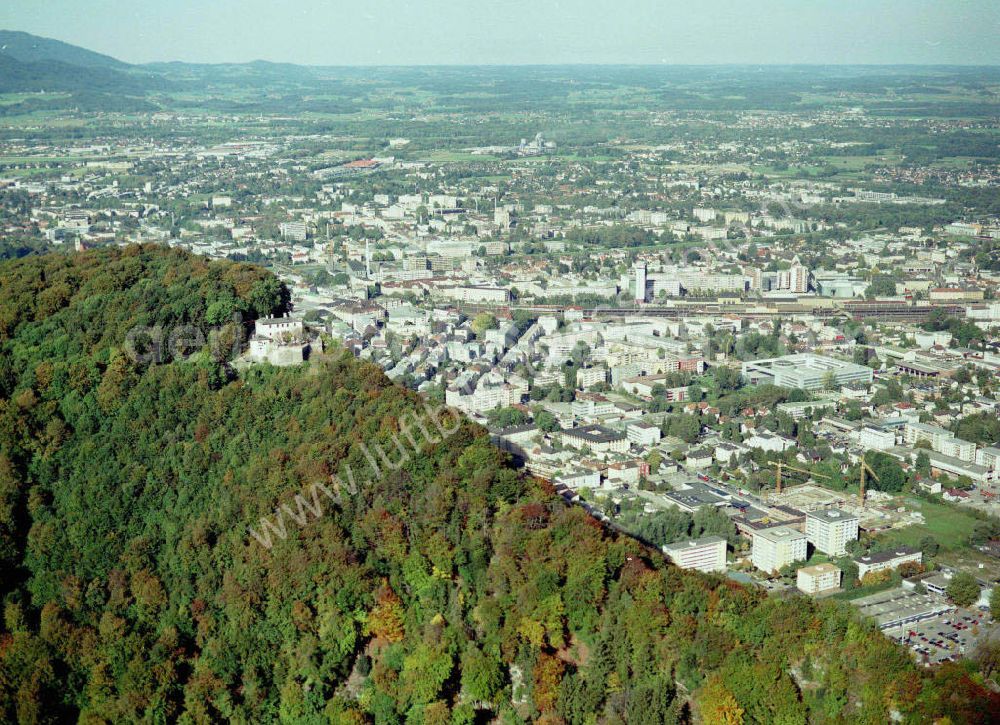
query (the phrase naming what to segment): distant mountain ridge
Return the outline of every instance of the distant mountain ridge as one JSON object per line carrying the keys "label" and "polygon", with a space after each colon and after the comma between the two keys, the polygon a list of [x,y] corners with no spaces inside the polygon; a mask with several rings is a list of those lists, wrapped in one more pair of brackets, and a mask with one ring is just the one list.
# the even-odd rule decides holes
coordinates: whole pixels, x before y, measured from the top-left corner
{"label": "distant mountain ridge", "polygon": [[[131,64],[60,41],[0,29],[0,93],[25,92],[33,96],[0,106],[0,117],[20,116],[41,111],[138,112],[193,106],[218,113],[353,113],[366,109],[388,110],[401,104],[420,108],[428,97],[454,112],[481,113],[501,108],[524,111],[563,110],[592,103],[581,96],[615,86],[642,89],[645,103],[676,110],[711,111],[814,109],[823,106],[817,97],[837,98],[840,106],[861,97],[878,114],[1000,116],[1000,103],[974,90],[999,82],[1000,67],[780,66],[565,65],[552,66],[317,66],[264,61],[220,63],[160,62]],[[964,99],[927,101],[927,93],[937,98],[956,85],[964,89]],[[632,100],[622,100],[621,108],[631,108]]]}

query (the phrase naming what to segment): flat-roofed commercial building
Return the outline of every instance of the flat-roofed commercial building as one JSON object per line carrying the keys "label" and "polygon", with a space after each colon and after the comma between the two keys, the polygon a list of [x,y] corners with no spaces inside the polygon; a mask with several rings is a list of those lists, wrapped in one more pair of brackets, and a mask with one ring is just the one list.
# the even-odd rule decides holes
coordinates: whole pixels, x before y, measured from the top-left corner
{"label": "flat-roofed commercial building", "polygon": [[804,561],[807,557],[807,538],[805,534],[795,529],[785,526],[756,530],[753,535],[751,560],[754,566],[764,572],[775,572],[780,570],[784,567],[797,561]]}
{"label": "flat-roofed commercial building", "polygon": [[694,569],[704,572],[726,572],[726,539],[716,536],[710,536],[697,539],[677,542],[663,546],[662,550],[676,566],[685,569]]}
{"label": "flat-roofed commercial building", "polygon": [[857,517],[838,509],[831,508],[817,511],[807,512],[805,531],[808,541],[814,545],[817,550],[832,556],[841,556],[845,554],[847,542],[858,540],[859,522]]}
{"label": "flat-roofed commercial building", "polygon": [[945,599],[933,594],[919,594],[903,587],[899,587],[850,601],[861,614],[874,620],[880,629],[887,629],[928,619],[954,609]]}
{"label": "flat-roofed commercial building", "polygon": [[997,471],[990,471],[987,467],[933,451],[929,451],[928,456],[933,474],[944,473],[951,476],[959,477],[963,476],[967,477],[977,484],[989,489],[991,493],[995,493],[995,486],[994,482],[997,476]]}
{"label": "flat-roofed commercial building", "polygon": [[698,481],[692,481],[684,486],[682,490],[669,491],[662,495],[666,502],[684,511],[693,512],[704,506],[725,507],[730,503],[731,496],[723,490],[708,486]]}
{"label": "flat-roofed commercial building", "polygon": [[561,432],[565,443],[575,448],[582,449],[587,447],[596,452],[624,452],[628,450],[630,444],[625,434],[599,425],[588,425],[569,429],[563,429]]}
{"label": "flat-roofed commercial building", "polygon": [[763,382],[789,388],[797,388],[805,390],[818,390],[827,387],[838,387],[851,383],[870,384],[873,380],[873,370],[867,367],[829,357],[806,353],[801,353],[776,358],[744,362],[742,366],[742,376],[754,385]]}
{"label": "flat-roofed commercial building", "polygon": [[812,595],[839,588],[841,581],[841,570],[831,563],[826,562],[802,568],[797,571],[797,588],[805,594]]}

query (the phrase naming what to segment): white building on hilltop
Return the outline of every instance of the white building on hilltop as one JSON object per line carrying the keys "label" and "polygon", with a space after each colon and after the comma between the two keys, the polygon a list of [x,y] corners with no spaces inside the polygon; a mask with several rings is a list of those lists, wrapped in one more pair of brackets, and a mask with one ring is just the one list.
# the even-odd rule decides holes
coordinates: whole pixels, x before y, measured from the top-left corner
{"label": "white building on hilltop", "polygon": [[292,319],[287,313],[284,317],[274,318],[260,318],[255,321],[255,328],[254,337],[258,337],[276,341],[298,339],[302,337],[304,333],[303,321],[296,319]]}
{"label": "white building on hilltop", "polygon": [[285,366],[299,364],[305,360],[309,352],[309,346],[302,321],[291,317],[287,315],[279,318],[262,318],[255,321],[255,330],[250,342],[250,359],[254,362],[267,362],[277,366]]}

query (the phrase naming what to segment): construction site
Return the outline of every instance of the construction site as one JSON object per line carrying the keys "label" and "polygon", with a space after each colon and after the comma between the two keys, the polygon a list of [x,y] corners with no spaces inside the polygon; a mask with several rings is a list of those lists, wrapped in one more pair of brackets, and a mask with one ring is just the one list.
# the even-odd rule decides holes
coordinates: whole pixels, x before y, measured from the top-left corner
{"label": "construction site", "polygon": [[909,510],[905,506],[897,505],[897,498],[877,491],[867,492],[865,506],[861,506],[858,495],[843,491],[836,491],[825,488],[813,481],[801,484],[788,486],[783,486],[781,493],[774,491],[767,492],[765,499],[769,505],[787,507],[805,512],[828,508],[838,508],[858,517],[860,529],[871,531],[878,531],[923,523],[923,516],[920,512]]}
{"label": "construction site", "polygon": [[770,505],[790,508],[805,512],[828,508],[838,508],[858,517],[860,529],[872,532],[898,528],[923,523],[923,513],[907,509],[895,496],[883,492],[868,490],[867,485],[870,478],[877,478],[875,473],[862,459],[859,492],[837,491],[824,487],[816,480],[824,476],[780,462],[771,465],[775,470],[775,490],[762,492],[762,499]]}

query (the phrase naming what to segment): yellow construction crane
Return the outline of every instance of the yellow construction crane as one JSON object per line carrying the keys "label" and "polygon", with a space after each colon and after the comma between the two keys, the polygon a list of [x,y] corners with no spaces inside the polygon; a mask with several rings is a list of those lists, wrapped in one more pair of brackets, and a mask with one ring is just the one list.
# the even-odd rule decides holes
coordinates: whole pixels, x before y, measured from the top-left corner
{"label": "yellow construction crane", "polygon": [[877,481],[881,481],[879,477],[871,467],[866,462],[863,455],[860,462],[860,479],[859,502],[861,507],[865,507],[866,491],[866,473],[871,476]]}
{"label": "yellow construction crane", "polygon": [[776,468],[776,494],[782,493],[782,471],[786,469],[806,474],[813,477],[820,478],[829,478],[829,476],[822,474],[818,474],[808,470],[792,466],[782,461],[769,463],[771,467]]}

